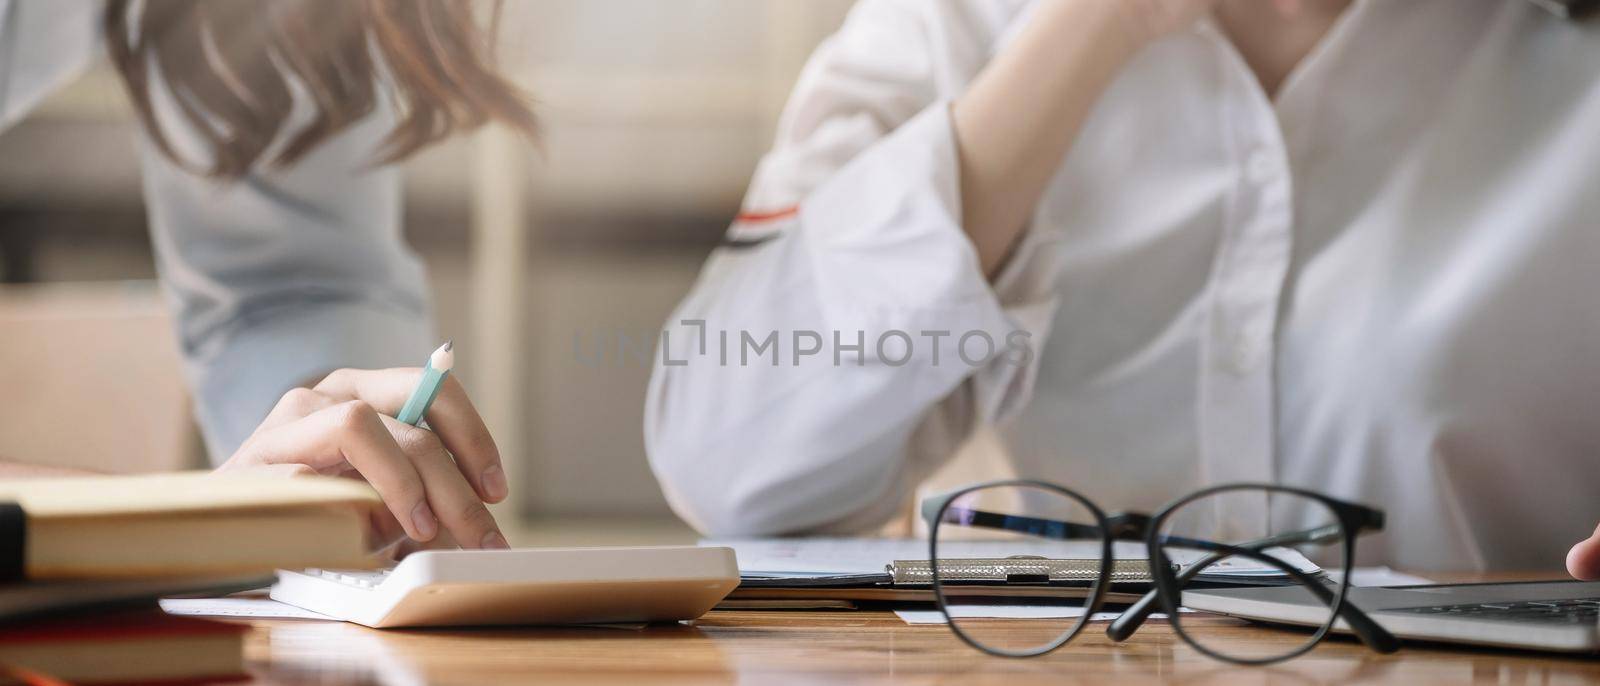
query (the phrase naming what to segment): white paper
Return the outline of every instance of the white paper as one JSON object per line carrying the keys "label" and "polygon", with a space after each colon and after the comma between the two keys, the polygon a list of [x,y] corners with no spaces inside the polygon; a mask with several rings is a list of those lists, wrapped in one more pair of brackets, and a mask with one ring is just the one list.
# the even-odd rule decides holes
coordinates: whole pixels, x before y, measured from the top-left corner
{"label": "white paper", "polygon": [[160,599],[160,606],[167,614],[202,617],[225,617],[259,619],[304,619],[330,621],[338,621],[333,618],[266,598],[226,598],[174,599]]}
{"label": "white paper", "polygon": [[[182,599],[160,599],[160,606],[168,615],[256,619],[285,619],[335,621],[341,620],[266,598],[228,598]],[[619,623],[587,624],[574,625],[590,628],[636,631],[646,628],[650,624],[642,622],[623,622]]]}
{"label": "white paper", "polygon": [[[1066,619],[1080,617],[1086,612],[1083,607],[1059,606],[996,605],[992,606],[961,606],[952,608],[951,612],[959,619],[972,618],[1020,619]],[[909,625],[943,625],[947,623],[944,613],[936,610],[896,610],[895,614]],[[1121,612],[1097,612],[1090,617],[1090,621],[1110,621],[1120,616]],[[1152,613],[1148,619],[1164,620],[1168,617],[1165,613]],[[1192,612],[1187,609],[1180,609],[1180,612]]]}
{"label": "white paper", "polygon": [[[887,566],[896,560],[928,560],[930,547],[926,540],[911,539],[839,538],[792,538],[788,539],[734,539],[701,541],[701,545],[733,547],[742,574],[750,576],[797,577],[884,573]],[[1056,559],[1091,559],[1100,557],[1100,545],[1089,541],[974,541],[940,545],[940,557],[965,558],[999,558],[1022,555],[1030,555]],[[1251,564],[1239,558],[1232,558],[1206,568],[1206,573],[1245,576],[1272,576],[1282,574],[1274,567]],[[1271,554],[1307,573],[1320,571],[1316,565],[1293,550],[1272,549]],[[1112,550],[1118,559],[1148,559],[1147,548],[1141,543],[1118,541]],[[1190,563],[1204,554],[1194,550],[1190,555],[1171,555],[1172,561],[1181,565]]]}
{"label": "white paper", "polygon": [[792,538],[788,539],[739,539],[702,541],[700,545],[729,547],[734,549],[741,574],[793,577],[884,573],[887,565],[896,560],[928,559],[929,548],[927,541],[910,539],[833,538]]}
{"label": "white paper", "polygon": [[[1398,572],[1385,566],[1378,567],[1353,568],[1351,576],[1351,585],[1357,587],[1386,587],[1433,584],[1433,581],[1419,576]],[[1330,570],[1327,575],[1336,582],[1342,577],[1342,571]]]}

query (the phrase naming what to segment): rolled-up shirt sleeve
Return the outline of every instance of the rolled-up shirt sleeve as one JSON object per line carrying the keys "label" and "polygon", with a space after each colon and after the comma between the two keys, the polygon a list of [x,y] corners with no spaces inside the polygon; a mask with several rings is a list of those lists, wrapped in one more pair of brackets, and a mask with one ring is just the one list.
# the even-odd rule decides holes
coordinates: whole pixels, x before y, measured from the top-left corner
{"label": "rolled-up shirt sleeve", "polygon": [[[147,144],[143,151],[145,195],[161,281],[175,319],[198,418],[212,461],[226,460],[250,434],[285,391],[337,368],[415,366],[429,351],[433,330],[424,271],[401,235],[400,171],[391,167],[371,167],[372,156],[393,120],[382,110],[321,146],[292,168],[259,170],[233,182],[209,181],[173,163]],[[194,147],[167,116],[162,121],[181,149]]]}
{"label": "rolled-up shirt sleeve", "polygon": [[[1002,277],[1000,289],[990,284],[962,227],[959,162],[947,95],[940,90],[925,38],[938,29],[935,3],[871,0],[858,5],[843,29],[814,55],[786,111],[777,146],[760,164],[741,216],[668,326],[648,396],[645,427],[647,453],[671,505],[688,522],[713,536],[866,530],[897,514],[918,482],[948,458],[974,428],[1023,403],[1036,363],[1035,349],[1054,296],[1042,284]],[[759,356],[755,346],[774,332],[778,349]],[[1034,259],[1025,245],[1016,260]]]}

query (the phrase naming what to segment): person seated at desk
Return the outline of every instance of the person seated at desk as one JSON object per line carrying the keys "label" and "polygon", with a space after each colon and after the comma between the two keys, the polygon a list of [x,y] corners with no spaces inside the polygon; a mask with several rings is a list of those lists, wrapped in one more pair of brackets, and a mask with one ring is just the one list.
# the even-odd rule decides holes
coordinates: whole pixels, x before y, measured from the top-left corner
{"label": "person seated at desk", "polygon": [[[0,128],[10,125],[82,68],[104,43],[127,88],[143,129],[143,182],[162,286],[172,306],[208,451],[224,470],[261,469],[287,474],[313,472],[364,477],[383,497],[395,520],[378,524],[383,538],[428,541],[445,532],[464,547],[508,547],[486,505],[506,498],[508,486],[493,439],[458,382],[448,381],[427,419],[432,432],[393,421],[421,372],[411,367],[436,347],[421,263],[402,241],[399,160],[439,140],[494,120],[533,134],[535,118],[514,88],[491,68],[488,43],[467,0],[218,2],[30,2],[0,0]],[[8,465],[8,476],[39,473],[25,465]]]}
{"label": "person seated at desk", "polygon": [[678,514],[712,536],[864,531],[903,511],[912,489],[981,426],[994,428],[1021,476],[1059,482],[1111,507],[1148,510],[1204,484],[1247,481],[1303,486],[1387,508],[1390,528],[1363,549],[1367,562],[1417,570],[1525,570],[1561,564],[1578,577],[1600,577],[1600,539],[1579,542],[1600,522],[1600,409],[1600,226],[1600,24],[1563,20],[1524,0],[1072,0],[863,0],[806,66],[738,219],[669,324],[648,394],[645,429],[650,462]]}

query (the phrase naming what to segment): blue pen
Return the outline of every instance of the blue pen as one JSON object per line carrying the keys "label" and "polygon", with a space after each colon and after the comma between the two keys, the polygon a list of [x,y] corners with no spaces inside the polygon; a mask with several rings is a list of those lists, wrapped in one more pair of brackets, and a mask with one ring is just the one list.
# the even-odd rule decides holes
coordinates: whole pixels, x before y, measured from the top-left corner
{"label": "blue pen", "polygon": [[418,384],[396,417],[401,422],[415,426],[420,424],[434,401],[443,383],[448,376],[454,365],[453,340],[447,342],[431,355]]}

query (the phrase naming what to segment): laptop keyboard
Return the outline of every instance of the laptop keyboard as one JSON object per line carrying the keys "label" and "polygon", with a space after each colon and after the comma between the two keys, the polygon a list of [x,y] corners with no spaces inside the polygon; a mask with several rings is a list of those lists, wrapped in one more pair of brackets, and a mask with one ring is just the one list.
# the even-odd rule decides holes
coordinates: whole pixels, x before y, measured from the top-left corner
{"label": "laptop keyboard", "polygon": [[1384,610],[1389,612],[1458,617],[1481,620],[1502,621],[1522,623],[1563,625],[1590,624],[1600,621],[1600,598],[1451,605]]}

